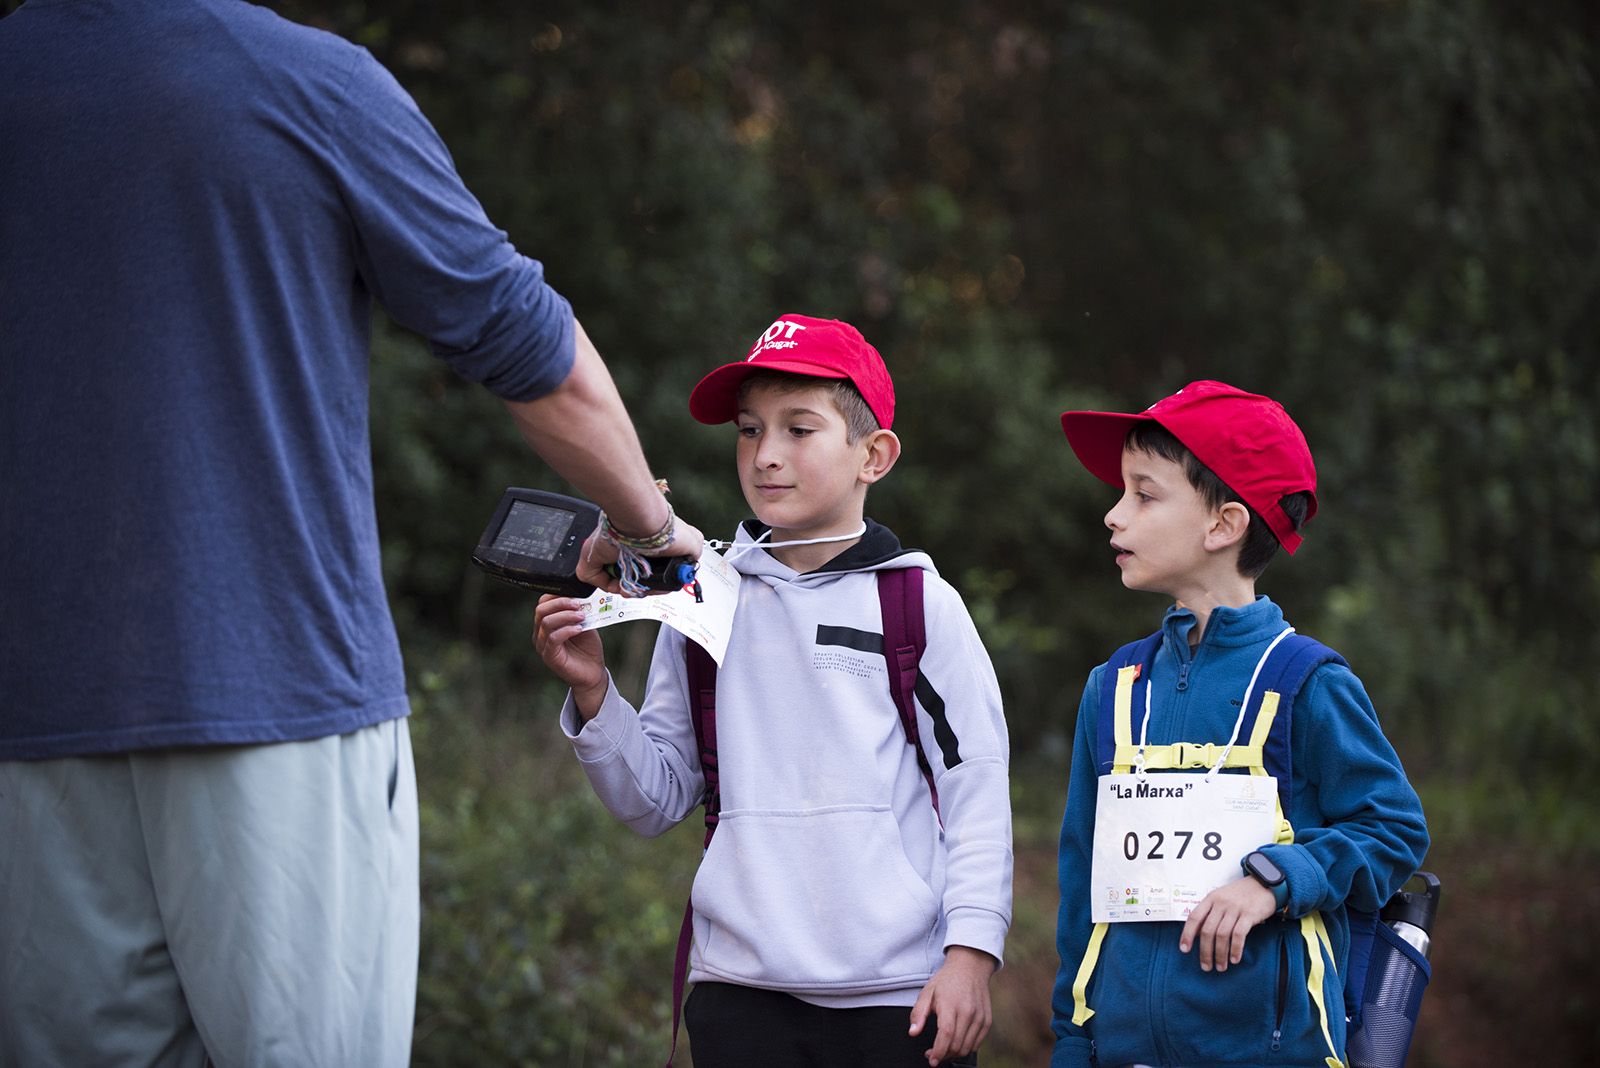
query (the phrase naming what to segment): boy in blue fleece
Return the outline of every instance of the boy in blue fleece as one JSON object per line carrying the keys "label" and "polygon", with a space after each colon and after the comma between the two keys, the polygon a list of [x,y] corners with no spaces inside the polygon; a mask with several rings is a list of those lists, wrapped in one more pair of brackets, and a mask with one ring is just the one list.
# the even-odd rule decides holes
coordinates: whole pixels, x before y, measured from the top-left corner
{"label": "boy in blue fleece", "polygon": [[[1255,582],[1280,545],[1292,554],[1300,544],[1299,527],[1316,512],[1314,466],[1303,435],[1276,401],[1216,382],[1195,382],[1139,414],[1067,411],[1061,419],[1071,447],[1090,472],[1124,492],[1105,519],[1125,586],[1173,598],[1149,662],[1102,664],[1091,673],[1081,700],[1059,860],[1061,897],[1057,941],[1061,962],[1053,998],[1054,1068],[1202,1068],[1277,1065],[1342,1066],[1345,1041],[1342,978],[1350,938],[1345,907],[1375,912],[1418,867],[1429,843],[1421,806],[1358,678],[1329,650],[1282,712],[1268,686],[1252,694],[1269,651],[1291,631],[1275,603],[1255,593]],[[1257,840],[1217,832],[1245,805],[1250,781],[1227,777],[1273,763],[1291,770]],[[1150,814],[1145,797],[1175,793],[1162,823]],[[1144,863],[1143,880],[1129,879],[1123,861]],[[1114,723],[1115,748],[1101,746],[1107,723]],[[1206,883],[1196,876],[1201,855],[1212,864]],[[1241,736],[1247,713],[1257,708],[1257,721]],[[1289,724],[1269,734],[1275,713]]]}

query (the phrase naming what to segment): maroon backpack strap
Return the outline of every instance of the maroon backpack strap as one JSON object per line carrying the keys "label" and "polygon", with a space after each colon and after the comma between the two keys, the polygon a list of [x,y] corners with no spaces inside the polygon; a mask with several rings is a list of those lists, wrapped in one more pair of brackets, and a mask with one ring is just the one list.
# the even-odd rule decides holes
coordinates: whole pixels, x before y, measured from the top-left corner
{"label": "maroon backpack strap", "polygon": [[[717,663],[696,641],[685,640],[685,657],[690,711],[705,785],[704,808],[706,831],[703,845],[708,848],[718,822],[720,810],[720,792],[717,764],[716,733],[716,693]],[[673,1037],[666,1068],[672,1068],[678,1040],[693,930],[693,900],[687,903],[677,945],[673,981]]]}
{"label": "maroon backpack strap", "polygon": [[704,843],[708,846],[718,821],[720,810],[720,790],[717,761],[716,716],[716,693],[718,666],[709,653],[695,641],[685,640],[685,656],[692,722],[696,739],[705,787],[704,797],[706,833]]}
{"label": "maroon backpack strap", "polygon": [[907,741],[914,751],[918,766],[928,786],[934,811],[942,824],[937,791],[931,766],[921,744],[914,696],[920,670],[920,662],[927,646],[924,612],[923,584],[924,572],[920,567],[877,571],[878,588],[884,633],[884,650],[891,691]]}
{"label": "maroon backpack strap", "polygon": [[[926,637],[923,598],[923,571],[919,567],[877,571],[879,599],[884,629],[884,650],[891,692],[908,745],[912,747],[929,791],[935,814],[942,821],[932,769],[921,745],[914,699]],[[719,818],[720,808],[715,719],[717,664],[696,642],[685,640],[685,657],[691,716],[705,782],[705,845],[708,849]],[[687,905],[678,940],[673,979],[673,1039],[666,1068],[672,1068],[679,1035],[693,929],[692,899]]]}

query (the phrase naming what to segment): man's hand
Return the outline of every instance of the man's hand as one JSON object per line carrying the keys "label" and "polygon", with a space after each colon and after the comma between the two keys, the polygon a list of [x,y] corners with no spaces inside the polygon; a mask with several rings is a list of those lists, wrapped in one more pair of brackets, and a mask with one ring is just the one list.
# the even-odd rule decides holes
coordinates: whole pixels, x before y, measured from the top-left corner
{"label": "man's hand", "polygon": [[964,946],[950,946],[944,963],[923,988],[911,1012],[909,1034],[916,1037],[922,1033],[930,1015],[936,1018],[936,1039],[926,1055],[929,1065],[936,1066],[949,1058],[964,1056],[976,1050],[986,1036],[993,1021],[988,983],[999,963],[989,954]]}
{"label": "man's hand", "polygon": [[1214,965],[1219,972],[1226,971],[1229,963],[1237,964],[1241,961],[1247,933],[1277,911],[1274,893],[1251,876],[1244,876],[1209,893],[1188,917],[1180,936],[1180,951],[1189,953],[1198,935],[1201,970],[1210,971]]}
{"label": "man's hand", "polygon": [[581,600],[543,594],[537,604],[533,640],[534,647],[547,666],[570,687],[580,716],[586,723],[598,713],[609,686],[601,640],[596,632],[582,630]]}
{"label": "man's hand", "polygon": [[[598,529],[583,544],[576,572],[576,578],[611,593],[622,593],[619,581],[605,570],[606,565],[615,563],[618,558],[617,547],[599,535]],[[679,517],[675,522],[673,539],[662,551],[649,555],[667,558],[685,556],[698,561],[704,548],[704,539],[700,530]]]}

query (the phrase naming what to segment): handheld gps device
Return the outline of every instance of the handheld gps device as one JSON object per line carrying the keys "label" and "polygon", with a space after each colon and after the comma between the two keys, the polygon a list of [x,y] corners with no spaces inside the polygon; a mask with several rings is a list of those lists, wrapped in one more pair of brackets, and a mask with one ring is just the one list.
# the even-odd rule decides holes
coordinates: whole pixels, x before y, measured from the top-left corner
{"label": "handheld gps device", "polygon": [[[600,508],[586,501],[547,491],[514,487],[506,489],[471,558],[480,569],[506,582],[543,593],[587,598],[596,587],[575,577],[583,543],[599,524]],[[654,571],[644,585],[655,590],[675,590],[693,582],[696,571],[693,561],[686,557],[651,560]]]}

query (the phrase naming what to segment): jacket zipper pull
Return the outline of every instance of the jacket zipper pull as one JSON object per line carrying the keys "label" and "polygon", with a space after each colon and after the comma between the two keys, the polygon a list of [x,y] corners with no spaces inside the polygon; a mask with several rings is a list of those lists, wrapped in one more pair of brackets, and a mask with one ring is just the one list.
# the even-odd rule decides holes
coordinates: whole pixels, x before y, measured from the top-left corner
{"label": "jacket zipper pull", "polygon": [[1281,1048],[1281,1027],[1273,1031],[1271,1044],[1270,1048],[1272,1052],[1278,1052]]}
{"label": "jacket zipper pull", "polygon": [[1191,665],[1191,661],[1185,661],[1180,666],[1180,671],[1176,687],[1177,691],[1185,691],[1187,687],[1187,677]]}

